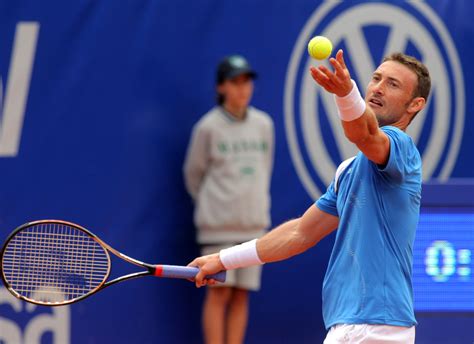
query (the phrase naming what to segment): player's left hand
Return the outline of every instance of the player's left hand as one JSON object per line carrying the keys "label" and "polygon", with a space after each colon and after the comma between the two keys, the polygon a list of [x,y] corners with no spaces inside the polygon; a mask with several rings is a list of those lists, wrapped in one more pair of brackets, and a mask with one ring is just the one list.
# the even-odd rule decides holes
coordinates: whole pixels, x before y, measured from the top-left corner
{"label": "player's left hand", "polygon": [[310,70],[312,76],[315,81],[327,91],[341,97],[345,96],[350,93],[353,87],[350,74],[346,66],[343,56],[343,52],[341,48],[337,53],[335,58],[330,58],[329,61],[334,68],[334,72],[323,65],[316,67],[311,67]]}
{"label": "player's left hand", "polygon": [[196,276],[194,280],[197,287],[205,286],[207,284],[212,285],[217,282],[213,279],[205,279],[205,276],[215,274],[221,271],[225,270],[225,268],[220,260],[219,253],[215,253],[215,254],[199,257],[194,260],[187,266],[198,267],[200,271]]}

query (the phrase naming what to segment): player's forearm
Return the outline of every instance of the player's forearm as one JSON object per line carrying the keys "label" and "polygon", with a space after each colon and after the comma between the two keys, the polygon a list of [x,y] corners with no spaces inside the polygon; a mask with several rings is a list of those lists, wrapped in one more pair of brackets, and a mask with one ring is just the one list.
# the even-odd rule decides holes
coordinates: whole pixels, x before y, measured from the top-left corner
{"label": "player's forearm", "polygon": [[286,259],[304,251],[313,245],[308,244],[309,241],[300,234],[299,227],[300,219],[295,219],[284,223],[265,235],[259,239],[255,239],[220,251],[218,259],[224,268],[228,270],[231,269],[242,268]]}
{"label": "player's forearm", "polygon": [[259,239],[252,240],[236,246],[221,250],[217,258],[225,269],[233,269],[246,267],[259,264],[283,260],[303,252],[315,245],[321,240],[337,228],[339,220],[338,217],[325,212],[312,205],[307,210],[300,218],[286,222],[265,235]]}
{"label": "player's forearm", "polygon": [[312,247],[315,243],[312,242],[299,231],[300,218],[288,221],[287,221],[268,233],[257,241],[257,252],[261,261],[265,263],[279,261],[286,259],[301,253]]}
{"label": "player's forearm", "polygon": [[336,96],[335,98],[339,116],[341,120],[344,131],[346,137],[359,148],[368,159],[377,164],[384,165],[387,161],[390,147],[388,138],[379,128],[379,124],[375,114],[362,98],[355,82],[351,80],[352,88],[349,93],[343,96]]}
{"label": "player's forearm", "polygon": [[344,132],[346,137],[353,143],[358,144],[364,142],[377,135],[379,129],[378,124],[376,117],[371,108],[367,107],[366,108],[362,116],[354,120],[350,121],[341,121]]}
{"label": "player's forearm", "polygon": [[374,112],[365,102],[361,96],[356,84],[352,81],[353,87],[347,96],[340,97],[336,96],[336,104],[338,108],[338,113],[341,120],[344,131],[346,137],[358,147],[368,159],[377,164],[382,165],[386,164],[389,154],[390,146],[388,138],[380,129],[378,121]]}

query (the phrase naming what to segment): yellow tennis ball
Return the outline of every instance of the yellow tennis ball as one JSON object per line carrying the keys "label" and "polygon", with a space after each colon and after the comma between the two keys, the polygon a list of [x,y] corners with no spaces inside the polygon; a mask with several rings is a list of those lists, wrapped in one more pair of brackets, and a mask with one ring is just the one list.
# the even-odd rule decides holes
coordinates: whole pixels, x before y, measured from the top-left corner
{"label": "yellow tennis ball", "polygon": [[323,60],[329,57],[332,51],[333,46],[332,45],[331,41],[327,38],[323,36],[315,36],[309,41],[308,46],[308,51],[309,55],[315,59],[319,60]]}

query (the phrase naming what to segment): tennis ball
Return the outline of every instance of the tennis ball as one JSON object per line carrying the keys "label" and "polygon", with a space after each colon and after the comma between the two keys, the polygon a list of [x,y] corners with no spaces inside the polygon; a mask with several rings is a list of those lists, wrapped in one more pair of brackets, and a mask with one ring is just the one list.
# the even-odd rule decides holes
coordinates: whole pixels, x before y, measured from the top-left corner
{"label": "tennis ball", "polygon": [[325,59],[329,57],[332,51],[332,45],[331,41],[327,38],[323,36],[315,36],[309,41],[308,46],[308,51],[309,55],[315,59],[320,60],[321,60]]}

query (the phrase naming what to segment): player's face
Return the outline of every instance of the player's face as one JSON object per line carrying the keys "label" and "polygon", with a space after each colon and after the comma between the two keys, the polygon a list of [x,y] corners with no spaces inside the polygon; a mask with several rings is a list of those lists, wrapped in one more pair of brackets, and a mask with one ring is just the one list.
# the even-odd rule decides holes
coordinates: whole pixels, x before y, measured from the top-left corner
{"label": "player's face", "polygon": [[389,125],[397,122],[404,116],[413,116],[410,105],[412,103],[414,90],[418,83],[417,76],[414,72],[404,65],[395,61],[386,61],[380,65],[373,74],[368,86],[365,99],[368,105],[375,113],[380,126]]}
{"label": "player's face", "polygon": [[252,96],[254,87],[252,78],[248,74],[243,74],[231,79],[225,81],[220,85],[218,87],[218,92],[224,95],[225,99],[225,103],[232,108],[242,109],[246,108],[249,104]]}

